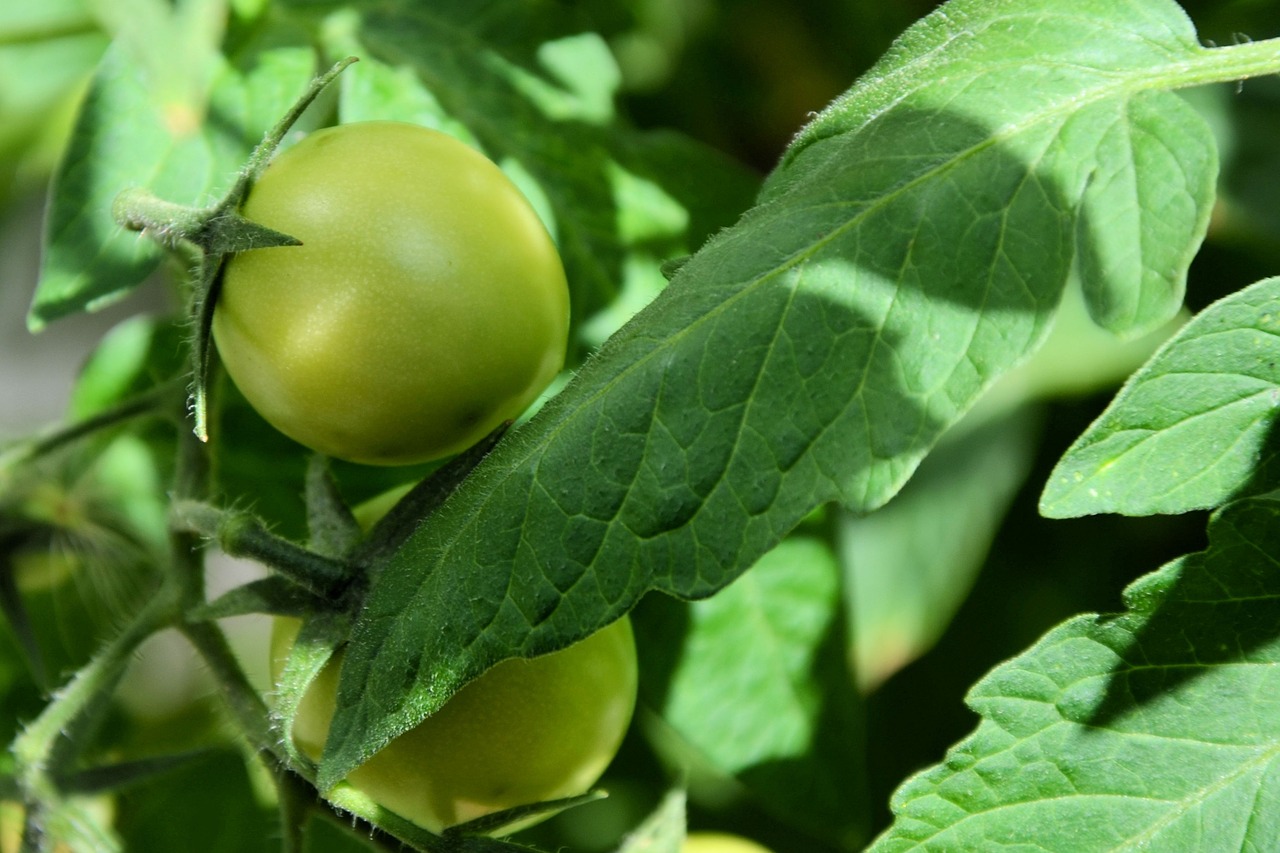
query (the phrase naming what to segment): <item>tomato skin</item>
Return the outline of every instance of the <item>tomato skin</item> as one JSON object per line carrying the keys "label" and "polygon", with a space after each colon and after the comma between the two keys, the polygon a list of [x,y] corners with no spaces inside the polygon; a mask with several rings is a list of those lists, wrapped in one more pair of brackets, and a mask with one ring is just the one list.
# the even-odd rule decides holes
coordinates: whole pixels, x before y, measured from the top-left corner
{"label": "tomato skin", "polygon": [[689,834],[681,849],[681,853],[770,853],[770,851],[758,844],[742,837],[723,833],[705,832],[698,832]]}
{"label": "tomato skin", "polygon": [[[346,781],[382,806],[434,832],[505,808],[584,793],[601,775],[618,750],[634,709],[637,689],[637,661],[630,619],[625,617],[567,649],[530,660],[506,659],[462,688],[442,708],[413,729],[399,736],[348,776]],[[293,736],[301,751],[318,761],[334,714],[341,661],[340,651],[311,683],[295,718]],[[297,620],[277,617],[272,637],[272,675],[278,679],[300,624]]]}
{"label": "tomato skin", "polygon": [[550,236],[527,200],[495,164],[454,137],[412,124],[367,121],[317,131],[277,156],[253,187],[241,211],[247,218],[300,239],[304,245],[244,251],[228,260],[214,314],[213,335],[225,369],[254,408],[277,429],[310,448],[333,457],[371,464],[410,464],[459,452],[527,408],[563,366],[569,323],[568,290],[560,260]]}

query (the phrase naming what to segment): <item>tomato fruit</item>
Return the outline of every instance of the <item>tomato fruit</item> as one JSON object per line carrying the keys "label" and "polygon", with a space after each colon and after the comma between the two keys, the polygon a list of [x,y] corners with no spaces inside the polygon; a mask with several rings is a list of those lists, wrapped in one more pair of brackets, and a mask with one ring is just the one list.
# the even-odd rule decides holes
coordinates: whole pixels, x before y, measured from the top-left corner
{"label": "tomato fruit", "polygon": [[771,853],[766,848],[754,842],[738,836],[728,834],[708,832],[690,833],[681,849],[681,853]]}
{"label": "tomato fruit", "polygon": [[[636,653],[630,619],[625,617],[569,648],[530,660],[509,658],[463,687],[440,710],[394,740],[348,776],[345,781],[382,806],[431,831],[520,805],[584,793],[599,777],[618,750],[634,709],[637,685]],[[335,711],[342,652],[336,654],[311,684],[295,716],[293,736],[300,749],[315,760],[320,756]],[[278,679],[300,624],[296,619],[277,617],[272,637],[272,675]]]}
{"label": "tomato fruit", "polygon": [[492,161],[451,136],[405,122],[362,122],[317,131],[277,156],[250,190],[242,211],[247,218],[300,239],[303,245],[252,250],[234,255],[226,265],[213,320],[213,338],[228,373],[255,409],[277,429],[310,448],[333,457],[371,464],[409,464],[456,454],[528,407],[563,366],[568,332],[568,290],[561,262],[548,232],[524,196]]}

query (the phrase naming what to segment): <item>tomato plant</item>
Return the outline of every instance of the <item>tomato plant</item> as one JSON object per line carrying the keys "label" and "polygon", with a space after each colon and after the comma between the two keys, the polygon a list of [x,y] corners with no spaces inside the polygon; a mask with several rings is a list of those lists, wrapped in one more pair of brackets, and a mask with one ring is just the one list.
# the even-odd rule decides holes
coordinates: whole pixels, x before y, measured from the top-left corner
{"label": "tomato plant", "polygon": [[[349,774],[346,781],[384,807],[434,832],[505,809],[584,794],[595,782],[616,753],[631,717],[636,694],[636,655],[631,625],[625,618],[569,648],[536,659],[504,661],[464,687],[433,715],[398,737]],[[293,737],[304,752],[318,760],[335,710],[341,653],[319,674],[304,697],[293,722]],[[278,678],[299,627],[296,621],[277,620],[272,635],[272,672]]]}
{"label": "tomato plant", "polygon": [[[0,7],[0,274],[33,285],[25,335],[0,327],[0,680],[0,848],[39,851],[353,851],[668,853],[710,842],[688,828],[715,828],[778,853],[929,850],[1272,850],[1280,846],[1272,767],[1280,742],[1280,592],[1276,413],[1280,399],[1279,18],[1271,4],[1160,0],[820,0],[417,3],[412,0],[193,0],[120,4],[56,0]],[[615,709],[610,731],[579,741],[578,712],[523,700],[541,689]],[[285,619],[300,627],[269,672],[269,632]],[[11,321],[28,294],[0,289]]]}
{"label": "tomato plant", "polygon": [[245,217],[300,239],[303,245],[239,253],[228,262],[213,322],[213,334],[229,375],[266,420],[302,444],[335,457],[374,464],[404,464],[438,458],[467,448],[504,421],[519,416],[563,366],[568,329],[568,293],[558,254],[544,226],[519,190],[484,156],[449,135],[407,123],[363,122],[318,131],[278,156],[254,184],[243,207]]}

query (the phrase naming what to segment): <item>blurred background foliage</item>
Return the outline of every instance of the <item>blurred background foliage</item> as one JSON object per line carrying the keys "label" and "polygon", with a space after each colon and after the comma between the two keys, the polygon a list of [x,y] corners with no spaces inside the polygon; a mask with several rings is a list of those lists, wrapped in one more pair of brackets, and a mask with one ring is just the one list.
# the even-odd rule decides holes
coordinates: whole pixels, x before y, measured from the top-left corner
{"label": "blurred background foliage", "polygon": [[[936,760],[976,722],[961,700],[967,688],[991,667],[1028,646],[1050,626],[1078,612],[1117,610],[1124,585],[1175,556],[1204,547],[1204,518],[1197,515],[1135,519],[1101,517],[1049,522],[1035,512],[1040,487],[1060,454],[1106,405],[1118,379],[1074,390],[1021,410],[1017,434],[1027,457],[1010,481],[1009,508],[987,552],[972,557],[982,568],[944,632],[863,684],[868,693],[864,724],[874,831],[888,823],[887,797],[906,775]],[[762,175],[772,167],[795,132],[875,61],[901,31],[937,4],[922,0],[612,0],[577,4],[583,24],[604,34],[622,71],[621,115],[638,127],[675,129],[717,148]],[[109,42],[127,30],[129,15],[163,0],[43,0],[39,3],[0,1],[0,235],[13,250],[0,255],[0,440],[62,414],[78,364],[107,325],[158,300],[144,292],[102,317],[59,321],[34,342],[58,354],[33,381],[23,318],[34,284],[33,235],[38,233],[41,201],[89,75]],[[268,787],[224,735],[205,681],[184,680],[177,698],[161,699],[144,679],[129,682],[118,713],[105,722],[121,758],[160,750],[165,730],[189,747],[193,730],[203,732],[209,749],[176,771],[167,784],[127,791],[111,807],[139,850],[175,850],[183,844],[169,834],[178,814],[195,826],[209,818],[207,803],[215,796],[228,802],[205,837],[230,839],[207,849],[247,850],[246,838],[268,850],[275,845]],[[1190,94],[1212,123],[1223,153],[1220,200],[1207,241],[1191,270],[1187,304],[1193,310],[1278,270],[1280,257],[1280,80],[1263,78],[1234,89]],[[18,550],[12,574],[42,593],[63,659],[48,664],[59,673],[86,653],[86,637],[105,630],[101,614],[80,615],[79,606],[101,598],[101,589],[69,583],[66,563],[100,552],[141,567],[129,583],[107,580],[117,598],[133,601],[146,590],[147,508],[142,500],[137,537],[127,546],[67,535],[67,524],[45,518]],[[653,807],[669,779],[638,726],[605,781],[613,797],[562,816],[529,834],[532,839],[585,851],[606,850]],[[711,776],[692,779],[691,826],[743,832],[783,851],[822,849],[743,798],[733,784]],[[1184,4],[1207,44],[1280,36],[1280,3],[1270,0],[1190,0]],[[28,671],[10,633],[0,631],[0,718],[7,727],[36,713],[47,681]],[[75,476],[51,471],[42,505],[92,508]],[[135,447],[122,447],[102,457],[127,472],[107,472],[107,488],[124,488]],[[180,653],[152,649],[139,664],[165,673],[191,664]],[[325,829],[312,837],[313,850],[360,849],[343,834]],[[234,0],[232,24],[253,21],[266,0]],[[0,810],[0,852],[14,849],[13,824]]]}

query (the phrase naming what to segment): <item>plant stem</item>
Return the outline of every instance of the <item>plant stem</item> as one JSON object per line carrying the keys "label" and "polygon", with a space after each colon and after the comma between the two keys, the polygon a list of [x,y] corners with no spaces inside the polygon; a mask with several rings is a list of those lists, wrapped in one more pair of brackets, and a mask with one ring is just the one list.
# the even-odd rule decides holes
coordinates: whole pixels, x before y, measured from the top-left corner
{"label": "plant stem", "polygon": [[1257,42],[1249,42],[1221,47],[1203,49],[1193,60],[1170,65],[1152,80],[1156,87],[1167,88],[1179,88],[1218,83],[1236,82],[1248,78],[1280,74],[1280,40],[1271,39]]}
{"label": "plant stem", "polygon": [[222,510],[199,501],[175,501],[170,512],[176,527],[216,540],[223,551],[230,556],[250,558],[263,563],[313,594],[331,598],[341,593],[356,576],[346,562],[321,555],[268,531],[257,518],[247,514]]}
{"label": "plant stem", "polygon": [[192,645],[213,674],[229,710],[239,730],[258,752],[276,756],[276,749],[269,722],[269,710],[257,690],[252,686],[230,647],[223,632],[212,622],[183,622],[178,628]]}
{"label": "plant stem", "polygon": [[38,717],[14,740],[11,750],[17,762],[19,783],[29,803],[52,803],[61,798],[53,774],[60,769],[51,759],[57,754],[60,741],[77,728],[77,724],[109,699],[115,686],[139,645],[150,636],[175,621],[179,612],[173,590],[165,585],[155,597],[151,598],[135,618],[61,689],[57,691]]}

